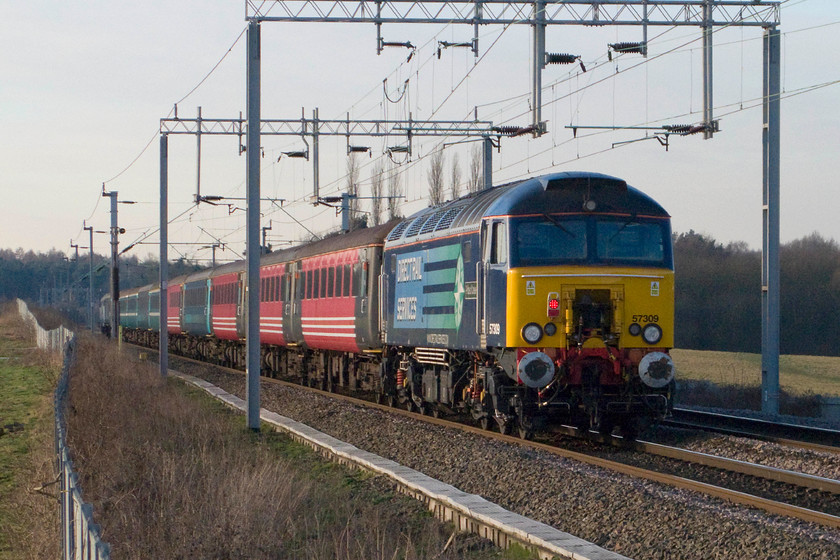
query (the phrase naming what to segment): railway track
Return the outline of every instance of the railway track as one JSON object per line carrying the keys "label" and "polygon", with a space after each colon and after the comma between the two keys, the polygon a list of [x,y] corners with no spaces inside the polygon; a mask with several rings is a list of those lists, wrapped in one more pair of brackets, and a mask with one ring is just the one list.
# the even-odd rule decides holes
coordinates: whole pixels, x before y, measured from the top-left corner
{"label": "railway track", "polygon": [[[840,529],[840,516],[722,486],[667,472],[661,472],[586,452],[560,447],[556,444],[539,441],[529,441],[446,419],[427,416],[337,392],[329,392],[307,387],[287,381],[263,377],[264,381],[314,392],[357,405],[376,409],[436,425],[479,435],[494,440],[542,451],[637,478],[656,482],[677,488],[691,490],[731,502],[757,508],[773,514],[781,515]],[[655,455],[702,468],[739,474],[756,479],[772,480],[776,483],[825,492],[829,502],[835,502],[840,490],[840,481],[824,479],[810,475],[752,464],[647,442],[637,442],[635,451]],[[205,363],[187,358],[172,356],[174,366],[180,360],[205,367],[217,368],[225,372],[243,375],[241,371]],[[153,350],[141,348],[145,353],[156,354]]]}
{"label": "railway track", "polygon": [[726,435],[751,438],[799,448],[836,453],[840,453],[840,431],[801,425],[782,423],[776,423],[764,420],[725,414],[687,409],[674,408],[673,417],[662,422],[662,425],[673,427],[706,431]]}

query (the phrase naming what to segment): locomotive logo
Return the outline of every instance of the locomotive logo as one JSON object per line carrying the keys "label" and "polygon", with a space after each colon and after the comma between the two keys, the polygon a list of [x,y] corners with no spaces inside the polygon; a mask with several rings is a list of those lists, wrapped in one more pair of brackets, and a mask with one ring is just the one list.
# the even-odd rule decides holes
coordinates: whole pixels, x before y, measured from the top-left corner
{"label": "locomotive logo", "polygon": [[394,297],[394,328],[421,329],[459,329],[464,309],[464,302],[467,298],[464,265],[460,243],[430,249],[397,255]]}

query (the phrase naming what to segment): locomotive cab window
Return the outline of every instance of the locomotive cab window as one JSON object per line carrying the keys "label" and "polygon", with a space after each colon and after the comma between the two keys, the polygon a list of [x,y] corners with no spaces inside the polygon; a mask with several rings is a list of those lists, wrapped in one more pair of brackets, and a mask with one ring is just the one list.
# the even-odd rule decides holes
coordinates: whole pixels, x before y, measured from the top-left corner
{"label": "locomotive cab window", "polygon": [[513,261],[515,266],[549,266],[561,263],[629,265],[641,266],[672,267],[672,258],[669,247],[670,233],[667,221],[648,218],[593,216],[553,216],[545,214],[540,217],[529,217],[512,221]]}
{"label": "locomotive cab window", "polygon": [[561,219],[546,215],[540,218],[522,220],[516,223],[513,236],[519,264],[527,266],[552,264],[556,262],[581,261],[587,258],[587,223],[582,219]]}
{"label": "locomotive cab window", "polygon": [[597,225],[598,259],[611,261],[618,260],[624,261],[663,262],[665,255],[665,243],[660,223],[641,223],[632,219],[627,221],[599,221]]}
{"label": "locomotive cab window", "polygon": [[500,221],[494,221],[484,232],[485,239],[484,244],[485,262],[492,264],[503,264],[507,262],[508,249],[506,224]]}

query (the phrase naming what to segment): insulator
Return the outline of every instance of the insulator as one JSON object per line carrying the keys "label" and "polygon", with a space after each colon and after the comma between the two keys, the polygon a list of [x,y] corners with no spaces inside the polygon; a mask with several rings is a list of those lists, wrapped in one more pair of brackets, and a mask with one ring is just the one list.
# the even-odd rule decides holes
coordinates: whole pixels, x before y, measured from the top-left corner
{"label": "insulator", "polygon": [[348,149],[348,153],[363,153],[371,151],[371,147],[361,146],[349,146]]}
{"label": "insulator", "polygon": [[627,53],[644,54],[645,50],[645,43],[635,42],[617,42],[619,43],[608,44],[609,48],[616,52],[623,53]]}
{"label": "insulator", "polygon": [[665,131],[676,134],[690,134],[691,130],[694,125],[684,124],[680,124],[678,125],[666,125],[662,127]]}
{"label": "insulator", "polygon": [[308,158],[308,153],[305,151],[290,151],[288,152],[283,152],[283,155],[286,155],[287,157],[294,158]]}
{"label": "insulator", "polygon": [[560,53],[546,53],[545,58],[545,64],[571,64],[575,62],[578,58],[580,57],[572,54]]}
{"label": "insulator", "polygon": [[496,126],[498,127],[493,127],[493,131],[505,135],[511,135],[516,133],[520,128],[516,126]]}

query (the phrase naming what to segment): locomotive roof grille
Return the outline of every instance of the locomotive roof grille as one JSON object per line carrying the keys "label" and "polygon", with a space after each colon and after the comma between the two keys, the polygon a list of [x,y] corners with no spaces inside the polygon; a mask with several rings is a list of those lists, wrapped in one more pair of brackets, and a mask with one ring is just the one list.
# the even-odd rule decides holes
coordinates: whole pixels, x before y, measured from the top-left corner
{"label": "locomotive roof grille", "polygon": [[388,235],[387,240],[389,241],[393,241],[400,238],[405,230],[411,222],[407,221],[403,221],[397,225],[395,229]]}
{"label": "locomotive roof grille", "polygon": [[456,217],[460,214],[464,207],[465,206],[459,206],[461,207],[452,208],[444,212],[436,226],[434,231],[439,231],[450,228],[454,221]]}
{"label": "locomotive roof grille", "polygon": [[434,217],[434,214],[424,214],[415,219],[411,224],[405,234],[405,237],[412,237],[418,235],[422,227],[426,221]]}
{"label": "locomotive roof grille", "polygon": [[436,212],[428,219],[424,223],[419,233],[424,234],[429,233],[435,231],[438,224],[442,218],[448,211],[447,209],[443,209]]}

